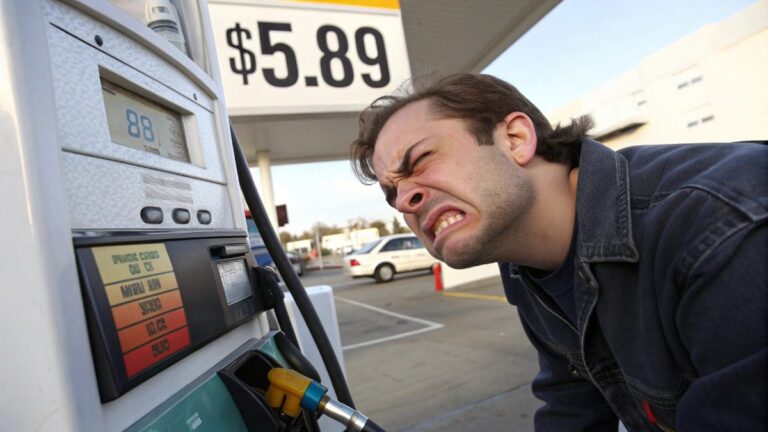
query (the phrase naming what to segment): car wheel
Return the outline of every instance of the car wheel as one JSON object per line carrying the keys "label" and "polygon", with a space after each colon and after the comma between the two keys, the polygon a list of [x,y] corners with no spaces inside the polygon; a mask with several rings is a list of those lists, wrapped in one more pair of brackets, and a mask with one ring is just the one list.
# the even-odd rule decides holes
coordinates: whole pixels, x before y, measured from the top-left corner
{"label": "car wheel", "polygon": [[394,277],[395,273],[394,267],[390,264],[381,264],[375,269],[374,276],[377,283],[387,282],[391,281]]}

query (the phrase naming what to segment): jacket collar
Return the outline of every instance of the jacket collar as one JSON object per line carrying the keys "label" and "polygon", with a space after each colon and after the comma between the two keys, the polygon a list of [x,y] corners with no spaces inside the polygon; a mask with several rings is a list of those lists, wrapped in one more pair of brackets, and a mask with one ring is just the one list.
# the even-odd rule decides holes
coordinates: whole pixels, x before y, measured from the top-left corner
{"label": "jacket collar", "polygon": [[628,162],[624,156],[591,139],[583,139],[581,145],[579,178],[578,176],[576,212],[578,224],[578,250],[581,262],[637,262],[640,257],[633,240],[630,206],[630,192]]}

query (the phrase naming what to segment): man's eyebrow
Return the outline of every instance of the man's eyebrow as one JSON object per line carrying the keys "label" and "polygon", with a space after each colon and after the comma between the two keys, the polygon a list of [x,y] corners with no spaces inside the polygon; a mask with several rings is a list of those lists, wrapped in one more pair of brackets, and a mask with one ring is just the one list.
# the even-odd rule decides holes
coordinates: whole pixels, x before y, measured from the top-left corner
{"label": "man's eyebrow", "polygon": [[411,171],[411,155],[415,148],[420,144],[426,140],[426,138],[422,138],[410,146],[405,152],[403,156],[403,159],[398,167],[393,173],[399,176],[409,175]]}
{"label": "man's eyebrow", "polygon": [[410,163],[411,155],[414,149],[417,144],[414,144],[407,149],[404,154],[401,162],[397,169],[393,173],[401,176],[408,173],[410,169]]}

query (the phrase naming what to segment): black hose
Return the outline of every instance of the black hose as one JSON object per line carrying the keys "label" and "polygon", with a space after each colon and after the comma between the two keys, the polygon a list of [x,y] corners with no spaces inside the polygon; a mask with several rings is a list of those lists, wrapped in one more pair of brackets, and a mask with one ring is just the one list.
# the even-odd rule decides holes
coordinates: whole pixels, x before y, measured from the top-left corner
{"label": "black hose", "polygon": [[372,421],[372,420],[368,419],[364,426],[362,430],[362,432],[385,432],[385,430],[381,427]]}
{"label": "black hose", "polygon": [[292,325],[290,319],[288,312],[283,299],[281,298],[277,303],[275,307],[275,313],[278,323],[280,327],[283,332],[294,345],[298,346],[298,340]]}
{"label": "black hose", "polygon": [[267,296],[266,304],[270,305],[274,305],[274,311],[279,327],[283,333],[294,345],[298,346],[298,341],[291,323],[290,318],[285,305],[283,292],[280,286],[280,280],[278,275],[272,268],[268,267],[256,266],[254,269],[258,276],[259,282],[262,290],[268,290],[262,294]]}
{"label": "black hose", "polygon": [[247,204],[257,227],[274,262],[306,323],[312,337],[317,347],[330,378],[338,400],[350,407],[354,408],[353,401],[342,370],[328,337],[309,298],[284,251],[280,242],[270,222],[253,180],[249,167],[232,124],[230,122],[230,129],[239,183]]}

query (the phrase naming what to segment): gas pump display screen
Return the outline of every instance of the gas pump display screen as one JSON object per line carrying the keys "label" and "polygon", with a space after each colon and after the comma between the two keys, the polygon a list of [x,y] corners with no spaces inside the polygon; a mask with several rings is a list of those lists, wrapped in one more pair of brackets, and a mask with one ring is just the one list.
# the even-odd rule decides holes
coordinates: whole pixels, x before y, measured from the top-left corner
{"label": "gas pump display screen", "polygon": [[107,120],[112,141],[117,144],[154,154],[171,159],[190,163],[190,158],[181,118],[179,114],[164,107],[146,98],[106,80],[102,79],[101,82]]}
{"label": "gas pump display screen", "polygon": [[252,296],[252,291],[250,286],[250,282],[248,278],[248,270],[243,260],[237,260],[235,261],[224,261],[217,264],[222,283],[224,290],[226,301],[229,306]]}

